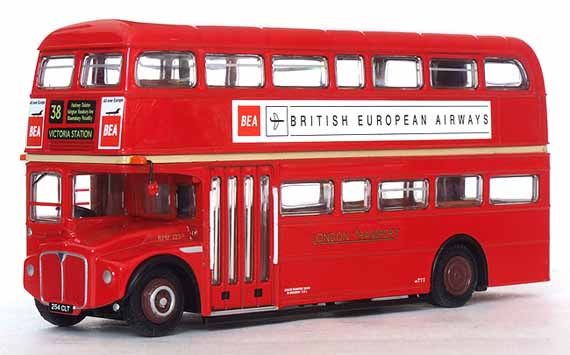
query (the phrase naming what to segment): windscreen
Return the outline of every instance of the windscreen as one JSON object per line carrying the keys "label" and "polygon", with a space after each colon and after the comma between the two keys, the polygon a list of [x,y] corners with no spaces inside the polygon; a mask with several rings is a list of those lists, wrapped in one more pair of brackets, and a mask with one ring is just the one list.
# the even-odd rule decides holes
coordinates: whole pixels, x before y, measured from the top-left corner
{"label": "windscreen", "polygon": [[[156,194],[150,195],[147,188],[148,176],[144,174],[96,173],[78,173],[73,176],[72,181],[73,205],[72,216],[77,219],[114,216],[160,217],[193,218],[196,214],[196,187],[191,177],[183,176],[170,176],[158,174],[154,176],[158,183],[158,188]],[[56,202],[41,205],[60,206]]]}
{"label": "windscreen", "polygon": [[52,172],[36,172],[31,174],[31,192],[30,211],[31,219],[36,222],[53,223],[58,223],[61,219],[61,177],[58,173]]}

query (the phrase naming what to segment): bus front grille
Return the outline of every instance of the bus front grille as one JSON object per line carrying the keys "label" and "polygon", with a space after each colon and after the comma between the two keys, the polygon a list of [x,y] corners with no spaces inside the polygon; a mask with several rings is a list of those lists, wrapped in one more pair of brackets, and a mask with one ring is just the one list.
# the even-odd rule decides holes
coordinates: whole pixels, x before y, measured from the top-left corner
{"label": "bus front grille", "polygon": [[88,265],[87,260],[84,256],[77,254],[59,251],[48,251],[40,254],[40,266],[39,270],[40,278],[40,298],[43,303],[60,303],[72,305],[78,309],[84,308],[87,302],[87,277]]}

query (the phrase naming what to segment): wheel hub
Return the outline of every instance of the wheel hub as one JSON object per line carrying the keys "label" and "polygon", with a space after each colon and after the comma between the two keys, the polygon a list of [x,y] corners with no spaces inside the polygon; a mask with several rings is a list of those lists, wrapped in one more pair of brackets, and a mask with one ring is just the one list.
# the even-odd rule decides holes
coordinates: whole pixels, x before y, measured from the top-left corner
{"label": "wheel hub", "polygon": [[473,279],[473,271],[470,262],[465,258],[461,256],[454,256],[447,263],[444,270],[444,286],[447,292],[454,296],[460,296],[466,293],[472,285]]}
{"label": "wheel hub", "polygon": [[175,286],[169,281],[165,279],[154,279],[147,284],[143,290],[141,297],[141,304],[143,312],[146,318],[152,322],[158,324],[164,323],[168,321],[174,313],[176,302]]}

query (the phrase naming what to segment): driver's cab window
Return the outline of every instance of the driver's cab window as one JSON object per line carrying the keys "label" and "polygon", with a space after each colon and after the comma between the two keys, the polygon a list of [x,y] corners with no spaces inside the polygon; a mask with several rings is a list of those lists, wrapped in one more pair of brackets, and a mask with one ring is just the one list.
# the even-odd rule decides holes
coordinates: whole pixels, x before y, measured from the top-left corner
{"label": "driver's cab window", "polygon": [[195,217],[196,213],[196,186],[190,176],[176,175],[169,175],[159,174],[155,176],[155,180],[158,184],[158,189],[156,195],[150,195],[146,190],[142,199],[143,205],[143,211],[145,216],[175,217],[181,219],[186,219]]}
{"label": "driver's cab window", "polygon": [[119,216],[125,214],[125,206],[124,202],[125,192],[125,175],[119,174],[99,173],[101,174],[79,174],[74,176],[73,181],[73,214],[74,218],[102,217],[107,216]]}
{"label": "driver's cab window", "polygon": [[36,222],[51,223],[58,223],[61,219],[61,178],[60,174],[53,172],[33,172],[30,178],[31,187],[30,216],[32,221]]}
{"label": "driver's cab window", "polygon": [[170,214],[171,199],[170,192],[170,185],[167,183],[158,183],[158,190],[155,195],[151,195],[147,193],[144,193],[144,199],[143,203],[144,207],[144,214],[151,214],[166,215]]}

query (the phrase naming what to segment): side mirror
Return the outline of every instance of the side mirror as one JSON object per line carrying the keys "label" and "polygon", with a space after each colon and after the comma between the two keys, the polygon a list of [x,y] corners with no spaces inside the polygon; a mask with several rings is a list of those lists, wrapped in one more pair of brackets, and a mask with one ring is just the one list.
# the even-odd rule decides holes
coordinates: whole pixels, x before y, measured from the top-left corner
{"label": "side mirror", "polygon": [[159,191],[159,187],[158,183],[154,180],[153,175],[153,165],[152,161],[148,160],[149,166],[149,171],[148,182],[146,186],[147,190],[147,194],[151,197],[155,197],[158,195]]}

